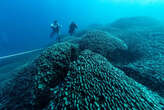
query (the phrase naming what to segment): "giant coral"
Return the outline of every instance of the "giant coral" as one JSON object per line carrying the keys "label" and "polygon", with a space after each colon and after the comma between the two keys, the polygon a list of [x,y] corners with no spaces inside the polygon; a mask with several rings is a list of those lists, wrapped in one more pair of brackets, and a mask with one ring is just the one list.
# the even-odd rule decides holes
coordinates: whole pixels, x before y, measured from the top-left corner
{"label": "giant coral", "polygon": [[110,60],[110,61],[114,58],[112,57],[117,57],[113,55],[118,54],[119,54],[119,51],[126,50],[128,49],[127,45],[123,42],[125,41],[120,40],[119,38],[115,37],[107,32],[98,30],[91,30],[93,31],[88,31],[83,37],[80,41],[80,47],[82,50],[85,49],[89,49],[104,56]]}
{"label": "giant coral", "polygon": [[37,98],[37,102],[36,106],[45,105],[46,103],[50,98],[50,88],[56,87],[65,77],[66,76],[69,69],[69,65],[71,62],[71,61],[75,60],[78,53],[78,46],[73,44],[67,43],[59,43],[61,44],[54,45],[50,47],[44,51],[43,52],[38,59],[35,60],[35,64],[37,69],[37,72],[34,78],[35,82],[35,86],[36,90],[35,94]]}
{"label": "giant coral", "polygon": [[100,109],[104,110],[115,109],[147,109],[151,110],[156,109],[160,110],[162,106],[160,104],[162,100],[158,97],[153,96],[149,90],[148,90],[143,86],[139,84],[132,79],[128,77],[120,70],[111,65],[107,60],[107,59],[98,54],[92,52],[88,50],[84,50],[81,54],[76,61],[72,62],[70,68],[70,70],[67,75],[63,82],[63,85],[58,88],[54,88],[53,91],[54,99],[50,102],[48,107],[46,108],[55,110],[59,109],[84,110],[91,110]]}
{"label": "giant coral", "polygon": [[45,110],[68,109],[83,109],[81,110],[90,109],[148,109],[152,109],[162,110],[163,104],[163,100],[159,96],[154,94],[143,86],[127,76],[124,72],[113,66],[106,58],[99,54],[95,53],[90,50],[85,50],[80,52],[78,45],[73,44],[71,43],[65,42],[63,43],[55,44],[48,48],[44,50],[38,58],[27,68],[23,68],[19,73],[10,83],[5,90],[10,89],[0,96],[0,104],[2,104],[1,109],[11,109],[15,110],[19,109],[32,110],[30,109],[39,110]]}

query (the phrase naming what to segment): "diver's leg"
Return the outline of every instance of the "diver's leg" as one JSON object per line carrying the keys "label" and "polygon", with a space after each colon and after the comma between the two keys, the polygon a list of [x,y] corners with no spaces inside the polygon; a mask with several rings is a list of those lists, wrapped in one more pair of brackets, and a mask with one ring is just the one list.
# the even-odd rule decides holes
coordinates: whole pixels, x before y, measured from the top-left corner
{"label": "diver's leg", "polygon": [[50,39],[51,38],[55,35],[55,32],[53,30],[50,35]]}
{"label": "diver's leg", "polygon": [[60,42],[59,31],[57,31],[56,34],[56,42]]}
{"label": "diver's leg", "polygon": [[57,39],[56,37],[57,42],[61,42],[60,41],[59,31],[57,34]]}
{"label": "diver's leg", "polygon": [[73,34],[73,31],[71,29],[69,32],[70,36],[74,35]]}

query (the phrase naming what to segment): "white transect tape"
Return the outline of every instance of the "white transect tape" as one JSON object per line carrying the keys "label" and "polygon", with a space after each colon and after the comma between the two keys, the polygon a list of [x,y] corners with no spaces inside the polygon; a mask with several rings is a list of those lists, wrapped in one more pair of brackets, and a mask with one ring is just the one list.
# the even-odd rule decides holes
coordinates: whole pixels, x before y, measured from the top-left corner
{"label": "white transect tape", "polygon": [[31,53],[36,52],[41,50],[43,49],[36,49],[34,50],[28,51],[15,54],[5,56],[1,57],[0,56],[0,60],[6,59],[17,56],[21,56],[22,55]]}

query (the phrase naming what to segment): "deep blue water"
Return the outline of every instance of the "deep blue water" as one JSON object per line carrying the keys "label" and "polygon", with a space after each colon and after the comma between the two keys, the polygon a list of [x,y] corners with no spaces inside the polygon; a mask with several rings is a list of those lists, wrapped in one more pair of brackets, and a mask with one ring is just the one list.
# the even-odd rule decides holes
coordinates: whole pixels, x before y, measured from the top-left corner
{"label": "deep blue water", "polygon": [[0,56],[2,56],[33,49],[43,47],[49,43],[54,39],[49,39],[49,35],[51,31],[50,25],[56,18],[62,26],[63,24],[62,33],[67,33],[68,29],[68,26],[71,21],[75,21],[79,25],[79,29],[83,29],[89,24],[104,24],[109,23],[121,17],[142,16],[152,16],[163,21],[164,15],[163,16],[164,7],[162,1],[154,0],[158,2],[153,2],[153,0],[147,0],[148,2],[141,0],[137,0],[132,3],[127,0],[119,0],[123,2],[119,2],[118,0],[113,0],[114,2],[108,2],[112,0],[2,0],[0,2]]}

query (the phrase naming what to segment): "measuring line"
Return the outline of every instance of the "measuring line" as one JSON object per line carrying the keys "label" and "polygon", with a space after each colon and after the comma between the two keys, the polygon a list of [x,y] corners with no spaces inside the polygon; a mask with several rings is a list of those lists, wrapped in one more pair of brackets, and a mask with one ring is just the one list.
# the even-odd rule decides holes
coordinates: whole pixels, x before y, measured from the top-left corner
{"label": "measuring line", "polygon": [[41,50],[43,49],[36,49],[34,50],[22,52],[15,54],[5,56],[1,57],[0,56],[0,60],[6,59],[17,56],[21,56],[22,55],[31,53],[36,52]]}

